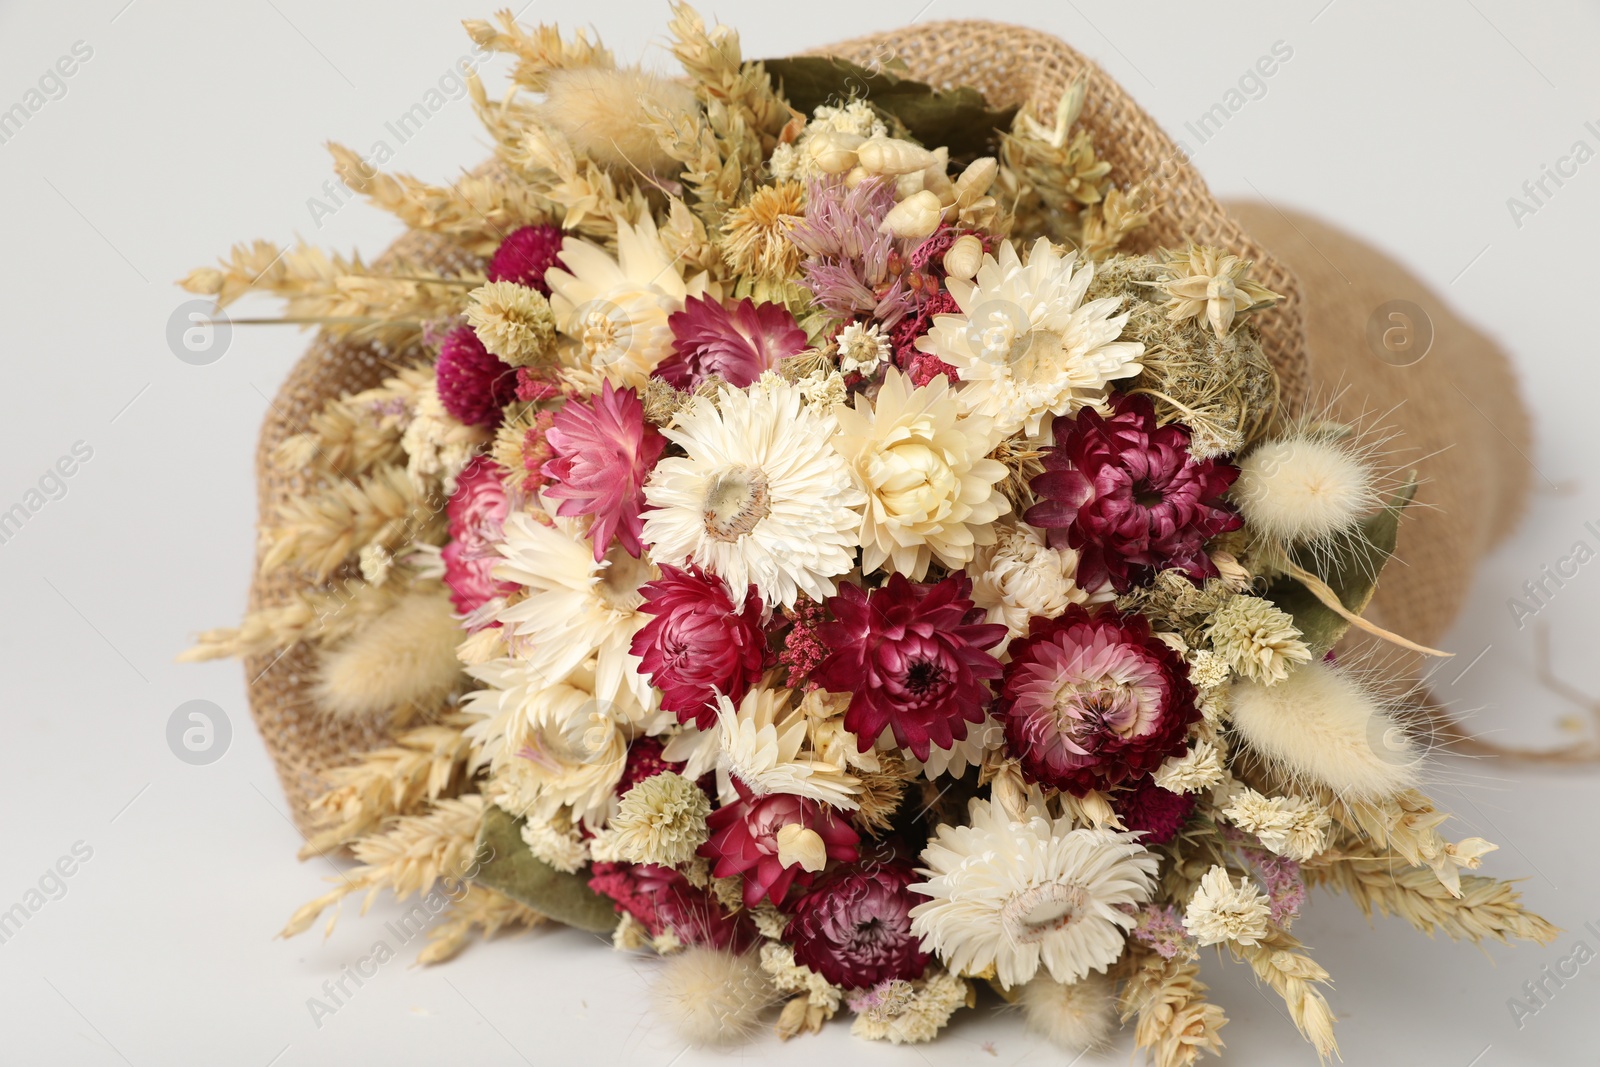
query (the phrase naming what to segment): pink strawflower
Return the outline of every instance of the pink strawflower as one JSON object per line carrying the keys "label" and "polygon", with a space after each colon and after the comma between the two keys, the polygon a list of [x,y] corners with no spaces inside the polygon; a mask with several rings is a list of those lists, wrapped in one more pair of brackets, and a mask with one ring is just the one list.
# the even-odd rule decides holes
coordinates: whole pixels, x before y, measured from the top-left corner
{"label": "pink strawflower", "polygon": [[509,512],[509,504],[497,464],[485,456],[477,456],[458,475],[456,489],[446,504],[449,539],[441,551],[445,581],[456,611],[468,616],[495,597],[515,591],[515,583],[494,580],[492,568],[502,558],[494,547],[502,539],[502,526]]}
{"label": "pink strawflower", "polygon": [[653,374],[679,389],[692,390],[708,377],[716,374],[735,387],[744,388],[754,383],[764,371],[775,369],[779,361],[806,348],[807,336],[784,305],[771,302],[757,303],[745,297],[731,311],[709,296],[688,297],[683,310],[672,313],[667,320],[673,334],[673,354],[657,366]]}
{"label": "pink strawflower", "polygon": [[1166,758],[1185,749],[1187,727],[1200,716],[1184,662],[1170,647],[1152,635],[1143,617],[1105,609],[1093,615],[1076,603],[1058,618],[1033,617],[1028,635],[1012,642],[996,714],[1004,723],[1008,752],[1019,760],[1026,779],[1071,792],[1076,796],[1134,781],[1152,771]]}
{"label": "pink strawflower", "polygon": [[801,263],[805,284],[820,305],[841,318],[869,317],[890,328],[914,309],[919,297],[902,275],[907,257],[915,243],[879,232],[879,225],[895,203],[892,183],[871,177],[850,190],[839,177],[815,180],[809,184],[804,218],[789,229],[789,239],[808,257]]}
{"label": "pink strawflower", "polygon": [[1140,843],[1148,847],[1169,842],[1173,839],[1194,808],[1196,800],[1195,795],[1171,792],[1156,785],[1150,776],[1138,780],[1132,789],[1116,793],[1112,798],[1114,806],[1127,830],[1145,832]]}
{"label": "pink strawflower", "polygon": [[906,888],[920,877],[907,866],[875,865],[842,869],[805,893],[793,905],[791,919],[783,938],[793,945],[795,961],[845,989],[867,988],[892,979],[913,980],[921,975],[929,959],[911,929],[910,910],[924,899]]}
{"label": "pink strawflower", "polygon": [[633,388],[618,390],[605,381],[601,393],[588,399],[568,401],[555,416],[546,440],[554,456],[541,469],[552,482],[545,490],[545,495],[562,501],[556,512],[560,516],[591,515],[594,520],[590,532],[595,561],[603,560],[614,536],[629,553],[637,558],[643,550],[640,534],[642,530],[643,485],[666,443],[655,427],[645,422],[642,404]]}
{"label": "pink strawflower", "polygon": [[849,823],[830,808],[810,799],[782,792],[755,797],[736,776],[732,780],[740,799],[713,810],[707,820],[711,834],[697,852],[714,862],[712,874],[719,879],[743,874],[743,897],[746,907],[754,907],[764,898],[781,907],[792,885],[810,886],[814,876],[795,863],[785,867],[779,857],[778,832],[794,823],[816,832],[823,839],[828,860],[849,864],[857,861],[859,836]]}
{"label": "pink strawflower", "polygon": [[843,725],[858,736],[862,752],[871,748],[886,727],[892,727],[896,743],[922,760],[928,759],[931,745],[947,749],[967,736],[967,723],[982,723],[991,694],[984,681],[1002,676],[1000,661],[986,651],[1006,637],[1006,626],[983,622],[987,613],[970,600],[971,581],[961,573],[934,584],[914,583],[898,572],[870,594],[848,583],[827,603],[835,621],[821,627],[821,635],[831,652],[814,674],[819,684],[830,691],[853,694]]}
{"label": "pink strawflower", "polygon": [[640,587],[644,601],[637,610],[654,617],[633,636],[630,652],[641,659],[640,669],[662,693],[662,709],[675,713],[681,723],[694,722],[700,729],[709,729],[717,719],[716,695],[721,692],[737,704],[760,677],[768,658],[767,638],[762,626],[763,602],[751,585],[741,605],[735,605],[721,579],[709,578],[696,568],[685,570],[663,565],[661,577]]}
{"label": "pink strawflower", "polygon": [[507,281],[533,288],[548,297],[551,291],[545,280],[545,272],[553,266],[560,266],[559,252],[566,233],[558,226],[544,224],[522,227],[511,232],[503,241],[492,256],[487,273],[490,282]]}
{"label": "pink strawflower", "polygon": [[436,366],[436,387],[442,405],[451,416],[464,425],[493,428],[502,421],[504,406],[516,398],[517,377],[515,369],[487,351],[470,326],[462,325],[451,330],[442,343]]}
{"label": "pink strawflower", "polygon": [[1242,521],[1222,497],[1239,472],[1232,465],[1216,460],[1195,460],[1189,453],[1189,432],[1176,422],[1159,428],[1151,401],[1143,395],[1116,397],[1109,418],[1089,408],[1074,418],[1058,417],[1053,424],[1054,444],[1045,450],[1044,472],[1030,482],[1040,500],[1024,516],[1029,524],[1048,529],[1052,546],[1066,545],[1078,550],[1077,582],[1088,588],[1108,579],[1119,593],[1151,580],[1159,570],[1177,567],[1198,581],[1218,574],[1203,545],[1213,536],[1242,526]]}
{"label": "pink strawflower", "polygon": [[597,862],[591,866],[590,888],[613,901],[618,914],[631,914],[654,938],[669,930],[684,945],[701,945],[725,951],[745,952],[760,938],[748,913],[729,915],[706,889],[695,887],[678,871],[663,866]]}

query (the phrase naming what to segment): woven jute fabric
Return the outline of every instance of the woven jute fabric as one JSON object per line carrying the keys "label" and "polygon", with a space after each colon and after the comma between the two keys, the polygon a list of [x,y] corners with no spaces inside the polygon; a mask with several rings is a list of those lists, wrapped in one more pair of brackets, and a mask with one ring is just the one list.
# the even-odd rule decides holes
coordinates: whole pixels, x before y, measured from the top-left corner
{"label": "woven jute fabric", "polygon": [[[1434,507],[1414,509],[1400,537],[1403,565],[1389,568],[1371,613],[1378,622],[1421,642],[1435,641],[1458,609],[1473,562],[1514,521],[1526,491],[1528,425],[1504,356],[1396,265],[1374,250],[1316,223],[1244,204],[1225,211],[1175,144],[1114,80],[1067,44],[1035,30],[982,21],[947,21],[865,37],[818,50],[867,66],[899,61],[908,75],[942,88],[976,86],[996,105],[1030,104],[1038,114],[1052,114],[1063,91],[1081,74],[1088,83],[1082,119],[1121,183],[1144,182],[1156,201],[1150,224],[1126,242],[1132,252],[1197,243],[1227,248],[1256,262],[1252,276],[1287,298],[1277,309],[1258,318],[1263,344],[1280,378],[1281,402],[1288,413],[1341,392],[1335,411],[1351,415],[1401,404],[1387,419],[1419,455],[1454,446],[1427,459],[1421,499]],[[323,773],[389,740],[384,722],[336,720],[319,712],[310,695],[314,659],[303,644],[276,656],[255,656],[246,663],[252,713],[275,762],[296,824],[308,830],[307,802],[325,788]],[[269,457],[283,438],[303,431],[308,417],[330,398],[372,386],[421,352],[387,352],[377,346],[322,336],[314,344],[283,385],[263,426],[257,461],[260,515],[269,518],[283,501],[310,491],[301,474],[276,469]],[[1407,298],[1428,309],[1438,333],[1432,353],[1414,366],[1402,368],[1378,360],[1366,345],[1365,324],[1378,304]],[[476,262],[444,239],[414,232],[403,237],[378,263],[404,261],[447,270]],[[304,580],[282,571],[254,579],[251,609],[283,603]],[[1416,663],[1388,656],[1390,671],[1411,672]]]}

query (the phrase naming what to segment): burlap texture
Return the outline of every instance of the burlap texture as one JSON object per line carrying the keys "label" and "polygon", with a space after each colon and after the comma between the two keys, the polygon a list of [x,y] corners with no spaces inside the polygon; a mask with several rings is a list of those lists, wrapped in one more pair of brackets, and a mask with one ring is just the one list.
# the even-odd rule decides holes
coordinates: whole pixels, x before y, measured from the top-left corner
{"label": "burlap texture", "polygon": [[[1087,77],[1087,100],[1081,119],[1121,183],[1145,182],[1157,201],[1150,224],[1127,243],[1134,252],[1195,242],[1227,248],[1256,261],[1252,276],[1288,299],[1258,321],[1265,349],[1280,375],[1282,403],[1291,411],[1344,383],[1339,410],[1356,412],[1408,401],[1387,420],[1405,432],[1405,444],[1426,453],[1451,443],[1455,447],[1428,460],[1423,498],[1437,509],[1417,509],[1404,527],[1400,546],[1406,565],[1388,571],[1372,613],[1382,623],[1423,643],[1436,639],[1459,607],[1471,566],[1491,541],[1512,524],[1525,492],[1527,424],[1504,356],[1397,266],[1367,246],[1303,218],[1292,224],[1272,211],[1240,205],[1248,230],[1222,208],[1170,139],[1115,81],[1065,43],[1034,30],[983,21],[949,21],[855,39],[820,51],[867,65],[898,59],[911,76],[941,87],[975,86],[997,105],[1032,104],[1039,114],[1051,114],[1062,92],[1081,73]],[[281,655],[247,660],[251,711],[277,767],[294,818],[306,830],[306,803],[323,789],[322,772],[388,740],[384,723],[337,721],[319,713],[309,696],[313,660],[303,644]],[[372,346],[320,337],[290,374],[264,423],[257,459],[260,514],[270,517],[281,501],[308,491],[301,478],[268,462],[274,448],[330,397],[372,386],[418,353],[385,353]],[[1365,322],[1379,303],[1408,298],[1427,308],[1439,332],[1434,351],[1418,365],[1400,370],[1375,358],[1364,344]],[[441,238],[409,232],[385,256],[442,268],[472,260]],[[251,609],[282,602],[296,589],[297,578],[283,571],[254,579]],[[1307,303],[1297,274],[1311,283]]]}

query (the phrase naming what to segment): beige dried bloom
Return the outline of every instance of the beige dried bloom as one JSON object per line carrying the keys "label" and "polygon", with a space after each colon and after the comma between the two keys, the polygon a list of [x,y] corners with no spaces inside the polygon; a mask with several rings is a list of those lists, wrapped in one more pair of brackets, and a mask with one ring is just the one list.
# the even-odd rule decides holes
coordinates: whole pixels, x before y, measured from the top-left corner
{"label": "beige dried bloom", "polygon": [[465,317],[487,350],[513,366],[532,366],[552,362],[556,333],[555,321],[547,298],[537,290],[508,281],[486,283],[470,293]]}
{"label": "beige dried bloom", "polygon": [[1190,793],[1202,791],[1222,781],[1224,770],[1220,753],[1214,744],[1205,740],[1198,740],[1181,756],[1167,758],[1154,772],[1153,781],[1160,788],[1177,793]]}
{"label": "beige dried bloom", "polygon": [[1331,820],[1328,811],[1314,802],[1303,797],[1287,796],[1269,797],[1246,787],[1220,813],[1240,829],[1255,835],[1265,847],[1275,853],[1299,862],[1310,860],[1325,849]]}
{"label": "beige dried bloom", "polygon": [[406,473],[418,488],[438,483],[446,497],[454,492],[456,476],[492,439],[491,433],[480,427],[463,425],[446,411],[434,385],[431,381],[428,387],[417,394],[412,410],[412,416],[402,436],[402,446],[407,458]]}
{"label": "beige dried bloom", "polygon": [[1189,679],[1197,689],[1204,690],[1219,686],[1227,682],[1231,675],[1232,669],[1224,658],[1209,649],[1193,650],[1189,655]]}
{"label": "beige dried bloom", "polygon": [[589,845],[584,841],[566,814],[561,812],[548,819],[528,818],[521,830],[521,837],[535,857],[558,871],[573,873],[590,861]]}
{"label": "beige dried bloom", "polygon": [[1186,252],[1173,255],[1165,262],[1166,276],[1158,285],[1168,294],[1168,320],[1179,322],[1194,317],[1204,317],[1220,340],[1227,337],[1237,317],[1274,306],[1282,296],[1247,278],[1252,262],[1210,246],[1190,246]]}
{"label": "beige dried bloom", "polygon": [[796,962],[792,946],[778,941],[769,940],[762,944],[760,950],[760,966],[780,992],[804,994],[809,1003],[824,1009],[828,1017],[838,1010],[842,997],[842,990],[811,969]]}
{"label": "beige dried bloom", "polygon": [[614,850],[628,862],[674,866],[688,862],[708,836],[706,817],[710,811],[709,798],[695,783],[675,773],[667,771],[649,777],[634,785],[620,800],[618,810],[609,823]]}
{"label": "beige dried bloom", "polygon": [[1203,877],[1188,903],[1183,921],[1185,927],[1202,946],[1231,941],[1244,946],[1254,945],[1268,936],[1270,911],[1268,898],[1246,876],[1241,876],[1236,885],[1222,865],[1213,865]]}
{"label": "beige dried bloom", "polygon": [[786,237],[789,223],[803,214],[805,202],[805,188],[797,181],[783,181],[758,187],[747,200],[730,212],[723,221],[722,254],[734,273],[772,280],[788,279],[798,271],[801,249]]}
{"label": "beige dried bloom", "polygon": [[936,965],[930,965],[923,978],[914,983],[896,980],[856,992],[850,999],[850,1008],[857,1013],[851,1031],[852,1035],[873,1040],[885,1040],[895,1044],[918,1043],[932,1040],[945,1025],[956,1009],[974,1004],[974,992],[966,981],[949,973]]}
{"label": "beige dried bloom", "polygon": [[1288,678],[1290,666],[1308,662],[1312,657],[1291,617],[1269,601],[1253,596],[1234,596],[1208,618],[1207,632],[1214,652],[1230,667],[1244,677],[1268,686]]}

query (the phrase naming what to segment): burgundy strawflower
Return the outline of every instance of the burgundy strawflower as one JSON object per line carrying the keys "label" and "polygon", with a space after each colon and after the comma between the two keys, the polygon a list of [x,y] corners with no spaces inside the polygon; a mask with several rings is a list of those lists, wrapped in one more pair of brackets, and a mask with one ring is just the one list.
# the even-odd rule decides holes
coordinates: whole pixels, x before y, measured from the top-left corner
{"label": "burgundy strawflower", "polygon": [[1147,846],[1166,843],[1173,839],[1194,808],[1196,799],[1193,794],[1175,793],[1158,786],[1147,776],[1138,781],[1132,789],[1114,794],[1113,803],[1127,831],[1144,831],[1141,843]]}
{"label": "burgundy strawflower", "polygon": [[736,776],[732,781],[740,797],[736,802],[718,807],[707,818],[711,837],[699,847],[698,854],[714,861],[713,876],[720,878],[743,874],[743,897],[746,907],[754,907],[765,897],[780,907],[792,884],[810,885],[814,876],[795,862],[787,866],[780,860],[779,831],[794,823],[821,836],[828,860],[852,864],[857,860],[859,836],[855,829],[832,809],[813,800],[792,794],[773,793],[757,797]]}
{"label": "burgundy strawflower", "polygon": [[673,334],[673,354],[658,365],[653,374],[679,389],[692,390],[710,375],[718,375],[734,387],[743,388],[753,384],[766,370],[775,369],[779,361],[804,349],[808,343],[805,331],[799,328],[792,314],[782,304],[770,302],[757,304],[749,298],[742,299],[731,311],[709,296],[688,297],[683,310],[672,313],[667,320]]}
{"label": "burgundy strawflower", "polygon": [[751,585],[741,605],[735,605],[721,579],[709,578],[696,568],[683,570],[663,564],[661,577],[640,587],[644,601],[637,610],[654,617],[633,636],[630,651],[641,659],[640,669],[662,693],[662,709],[676,713],[681,724],[693,721],[700,729],[709,729],[717,720],[715,697],[719,691],[737,704],[759,678],[768,658],[767,640],[762,625],[763,602]]}
{"label": "burgundy strawflower", "polygon": [[441,551],[445,582],[456,610],[463,615],[471,613],[496,596],[515,591],[516,583],[494,580],[492,569],[502,558],[494,546],[501,538],[502,527],[509,510],[509,504],[497,464],[482,455],[471,460],[458,476],[456,488],[446,505],[449,539]]}
{"label": "burgundy strawflower", "polygon": [[797,899],[783,939],[792,943],[796,962],[823,976],[827,981],[847,989],[862,988],[893,979],[912,980],[920,977],[929,959],[911,930],[910,909],[924,900],[906,887],[920,878],[911,868],[895,865],[876,865],[842,869]]}
{"label": "burgundy strawflower", "polygon": [[670,761],[663,758],[664,744],[659,738],[639,735],[629,743],[622,775],[614,790],[616,795],[620,797],[641,781],[667,771],[677,772],[685,765],[681,762]]}
{"label": "burgundy strawflower", "polygon": [[1125,592],[1167,568],[1180,568],[1197,581],[1218,574],[1203,545],[1216,534],[1240,527],[1242,520],[1221,498],[1239,472],[1232,465],[1216,460],[1197,460],[1188,454],[1190,433],[1176,422],[1159,428],[1151,401],[1142,395],[1116,397],[1109,418],[1087,408],[1074,418],[1057,417],[1053,425],[1054,444],[1045,450],[1042,472],[1030,484],[1041,500],[1024,515],[1027,523],[1048,529],[1052,546],[1067,545],[1079,551],[1078,583],[1089,588],[1109,578],[1116,591]]}
{"label": "burgundy strawflower", "polygon": [[1075,796],[1132,781],[1154,770],[1166,758],[1183,752],[1187,727],[1199,718],[1195,692],[1181,657],[1153,635],[1143,617],[1104,609],[1093,615],[1076,603],[1057,619],[1032,618],[1028,636],[1013,641],[996,712],[1004,724],[1008,752],[1019,760],[1026,779],[1069,791]]}
{"label": "burgundy strawflower", "polygon": [[702,945],[726,951],[743,952],[753,946],[759,936],[748,914],[728,915],[709,891],[691,885],[681,873],[670,868],[655,865],[596,862],[591,867],[590,888],[613,901],[617,912],[632,915],[654,938],[669,930],[685,945]]}
{"label": "burgundy strawflower", "polygon": [[492,428],[500,423],[504,406],[516,398],[517,377],[514,369],[486,350],[471,327],[463,325],[452,329],[441,345],[436,367],[437,392],[444,408],[452,417],[465,425]]}
{"label": "burgundy strawflower", "polygon": [[643,484],[667,442],[644,418],[642,404],[632,387],[618,390],[605,381],[601,393],[586,400],[570,400],[557,412],[546,438],[554,457],[543,466],[543,473],[554,482],[544,490],[546,496],[560,500],[557,515],[592,515],[594,519],[590,532],[596,562],[603,559],[614,536],[633,557],[641,555]]}
{"label": "burgundy strawflower", "polygon": [[1001,663],[987,651],[1006,636],[1005,626],[981,622],[987,615],[970,600],[971,581],[961,573],[934,584],[913,583],[897,572],[882,586],[869,594],[849,583],[827,604],[836,621],[822,626],[821,635],[831,652],[816,671],[816,680],[829,691],[853,693],[844,721],[845,728],[858,736],[861,751],[868,750],[887,726],[892,727],[897,744],[926,761],[932,745],[947,749],[967,736],[967,723],[982,723],[991,694],[984,681],[1001,676]]}
{"label": "burgundy strawflower", "polygon": [[507,281],[533,288],[548,297],[551,291],[545,280],[545,272],[553,266],[560,266],[559,254],[565,234],[559,226],[544,224],[522,227],[511,232],[503,241],[492,256],[487,273],[490,282]]}

